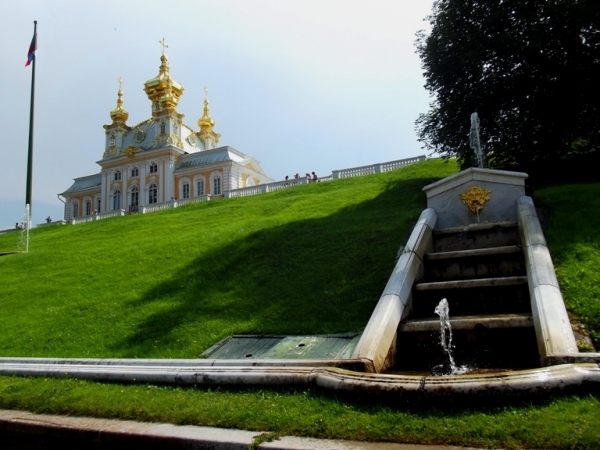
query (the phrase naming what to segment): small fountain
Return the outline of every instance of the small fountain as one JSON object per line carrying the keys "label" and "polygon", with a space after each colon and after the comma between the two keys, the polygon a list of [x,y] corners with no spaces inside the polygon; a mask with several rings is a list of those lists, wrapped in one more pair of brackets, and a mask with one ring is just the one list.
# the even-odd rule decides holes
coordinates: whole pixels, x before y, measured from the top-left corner
{"label": "small fountain", "polygon": [[479,120],[477,112],[471,114],[471,126],[469,136],[470,146],[474,151],[477,158],[478,166],[480,168],[484,168],[485,161],[484,152],[483,153],[484,148],[481,146],[479,132]]}
{"label": "small fountain", "polygon": [[464,374],[468,372],[467,366],[457,366],[454,360],[452,352],[453,345],[452,342],[452,332],[449,315],[449,307],[447,299],[443,298],[433,311],[440,317],[440,341],[443,351],[443,363],[432,368],[431,373],[433,375],[457,375]]}
{"label": "small fountain", "polygon": [[27,204],[24,211],[22,226],[22,230],[20,233],[19,241],[19,245],[24,252],[27,253],[29,244],[29,230],[31,221],[30,214],[30,208],[29,204]]}

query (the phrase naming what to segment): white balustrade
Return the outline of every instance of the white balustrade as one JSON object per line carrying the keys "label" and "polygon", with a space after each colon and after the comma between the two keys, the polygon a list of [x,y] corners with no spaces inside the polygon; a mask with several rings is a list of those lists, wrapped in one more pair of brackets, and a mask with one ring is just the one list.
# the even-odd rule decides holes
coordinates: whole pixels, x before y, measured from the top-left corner
{"label": "white balustrade", "polygon": [[[400,168],[426,160],[426,155],[422,156],[352,168],[332,171],[332,174],[318,179],[319,182],[360,176],[392,171]],[[224,198],[233,198],[250,196],[275,191],[286,188],[310,183],[312,180],[302,177],[253,186],[226,191],[224,193]],[[211,200],[211,195],[202,195],[179,200],[173,200],[165,202],[146,205],[139,207],[139,212],[143,214],[162,210],[174,208],[188,204]],[[77,224],[116,216],[125,215],[125,210],[116,210],[103,213],[71,219],[71,224]]]}

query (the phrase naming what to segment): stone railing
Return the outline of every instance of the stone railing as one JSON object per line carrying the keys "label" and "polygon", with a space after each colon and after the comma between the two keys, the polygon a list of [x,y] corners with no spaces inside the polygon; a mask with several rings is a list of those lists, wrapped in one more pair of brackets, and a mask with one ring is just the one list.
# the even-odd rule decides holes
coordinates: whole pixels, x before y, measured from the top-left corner
{"label": "stone railing", "polygon": [[71,224],[78,224],[85,223],[98,220],[120,216],[125,216],[126,211],[122,209],[114,210],[101,213],[94,214],[89,216],[81,216],[76,218],[72,218],[70,221]]}
{"label": "stone railing", "polygon": [[426,155],[393,161],[366,166],[362,166],[353,168],[332,171],[332,175],[333,179],[338,179],[354,177],[379,173],[386,172],[397,169],[426,160]]}
{"label": "stone railing", "polygon": [[305,176],[300,178],[296,178],[264,184],[231,190],[225,192],[225,198],[230,198],[250,196],[275,191],[289,187],[307,184],[307,180]]}
{"label": "stone railing", "polygon": [[[426,155],[375,164],[372,165],[332,171],[332,174],[318,179],[319,182],[323,182],[338,179],[347,178],[386,172],[427,160]],[[233,198],[249,196],[275,191],[286,188],[310,183],[312,181],[305,177],[301,177],[259,185],[225,191],[222,197],[226,198]],[[138,207],[138,212],[143,214],[167,209],[171,209],[188,204],[210,200],[213,197],[221,197],[221,196],[202,195],[201,196],[146,205]],[[70,223],[75,224],[88,222],[105,218],[114,217],[120,215],[125,215],[125,210],[116,210],[103,213],[71,219]]]}
{"label": "stone railing", "polygon": [[210,200],[211,195],[201,195],[201,196],[186,198],[187,199],[172,200],[165,202],[158,203],[141,206],[139,208],[139,212],[143,214],[167,209],[171,209],[175,208],[189,204]]}

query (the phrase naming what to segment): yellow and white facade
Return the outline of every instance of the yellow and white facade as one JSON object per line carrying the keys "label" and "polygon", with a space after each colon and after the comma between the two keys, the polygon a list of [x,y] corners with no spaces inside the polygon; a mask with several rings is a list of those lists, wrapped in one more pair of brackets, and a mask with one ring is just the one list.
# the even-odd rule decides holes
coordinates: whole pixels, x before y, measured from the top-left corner
{"label": "yellow and white facade", "polygon": [[123,95],[120,79],[116,108],[109,113],[113,123],[105,126],[105,149],[101,160],[97,162],[101,168],[100,173],[74,179],[74,184],[61,194],[65,200],[64,220],[69,221],[76,218],[114,212],[125,213],[141,211],[145,206],[202,196],[206,198],[223,196],[226,191],[273,181],[263,171],[258,161],[228,146],[218,146],[220,135],[214,131],[215,121],[210,117],[208,100],[205,95],[203,115],[198,121],[199,130],[195,130],[183,122],[184,116],[176,110],[184,90],[183,86],[171,78],[167,56],[163,51],[158,75],[144,83],[144,90],[151,103],[152,117],[133,126],[126,125],[129,115],[123,106]]}

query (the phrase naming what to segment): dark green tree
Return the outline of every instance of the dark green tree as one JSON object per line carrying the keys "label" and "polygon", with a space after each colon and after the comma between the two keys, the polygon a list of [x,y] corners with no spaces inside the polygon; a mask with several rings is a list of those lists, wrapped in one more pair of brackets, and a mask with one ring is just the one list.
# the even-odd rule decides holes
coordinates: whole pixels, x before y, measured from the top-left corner
{"label": "dark green tree", "polygon": [[481,141],[484,146],[489,167],[531,170],[561,161],[577,159],[577,155],[600,155],[600,0],[437,0],[429,17],[431,32],[418,32],[416,46],[423,66],[426,86],[433,98],[428,113],[420,115],[416,123],[419,139],[427,149],[446,157],[457,156],[463,167],[471,165],[473,154],[469,146],[470,114],[477,111],[481,122]]}

